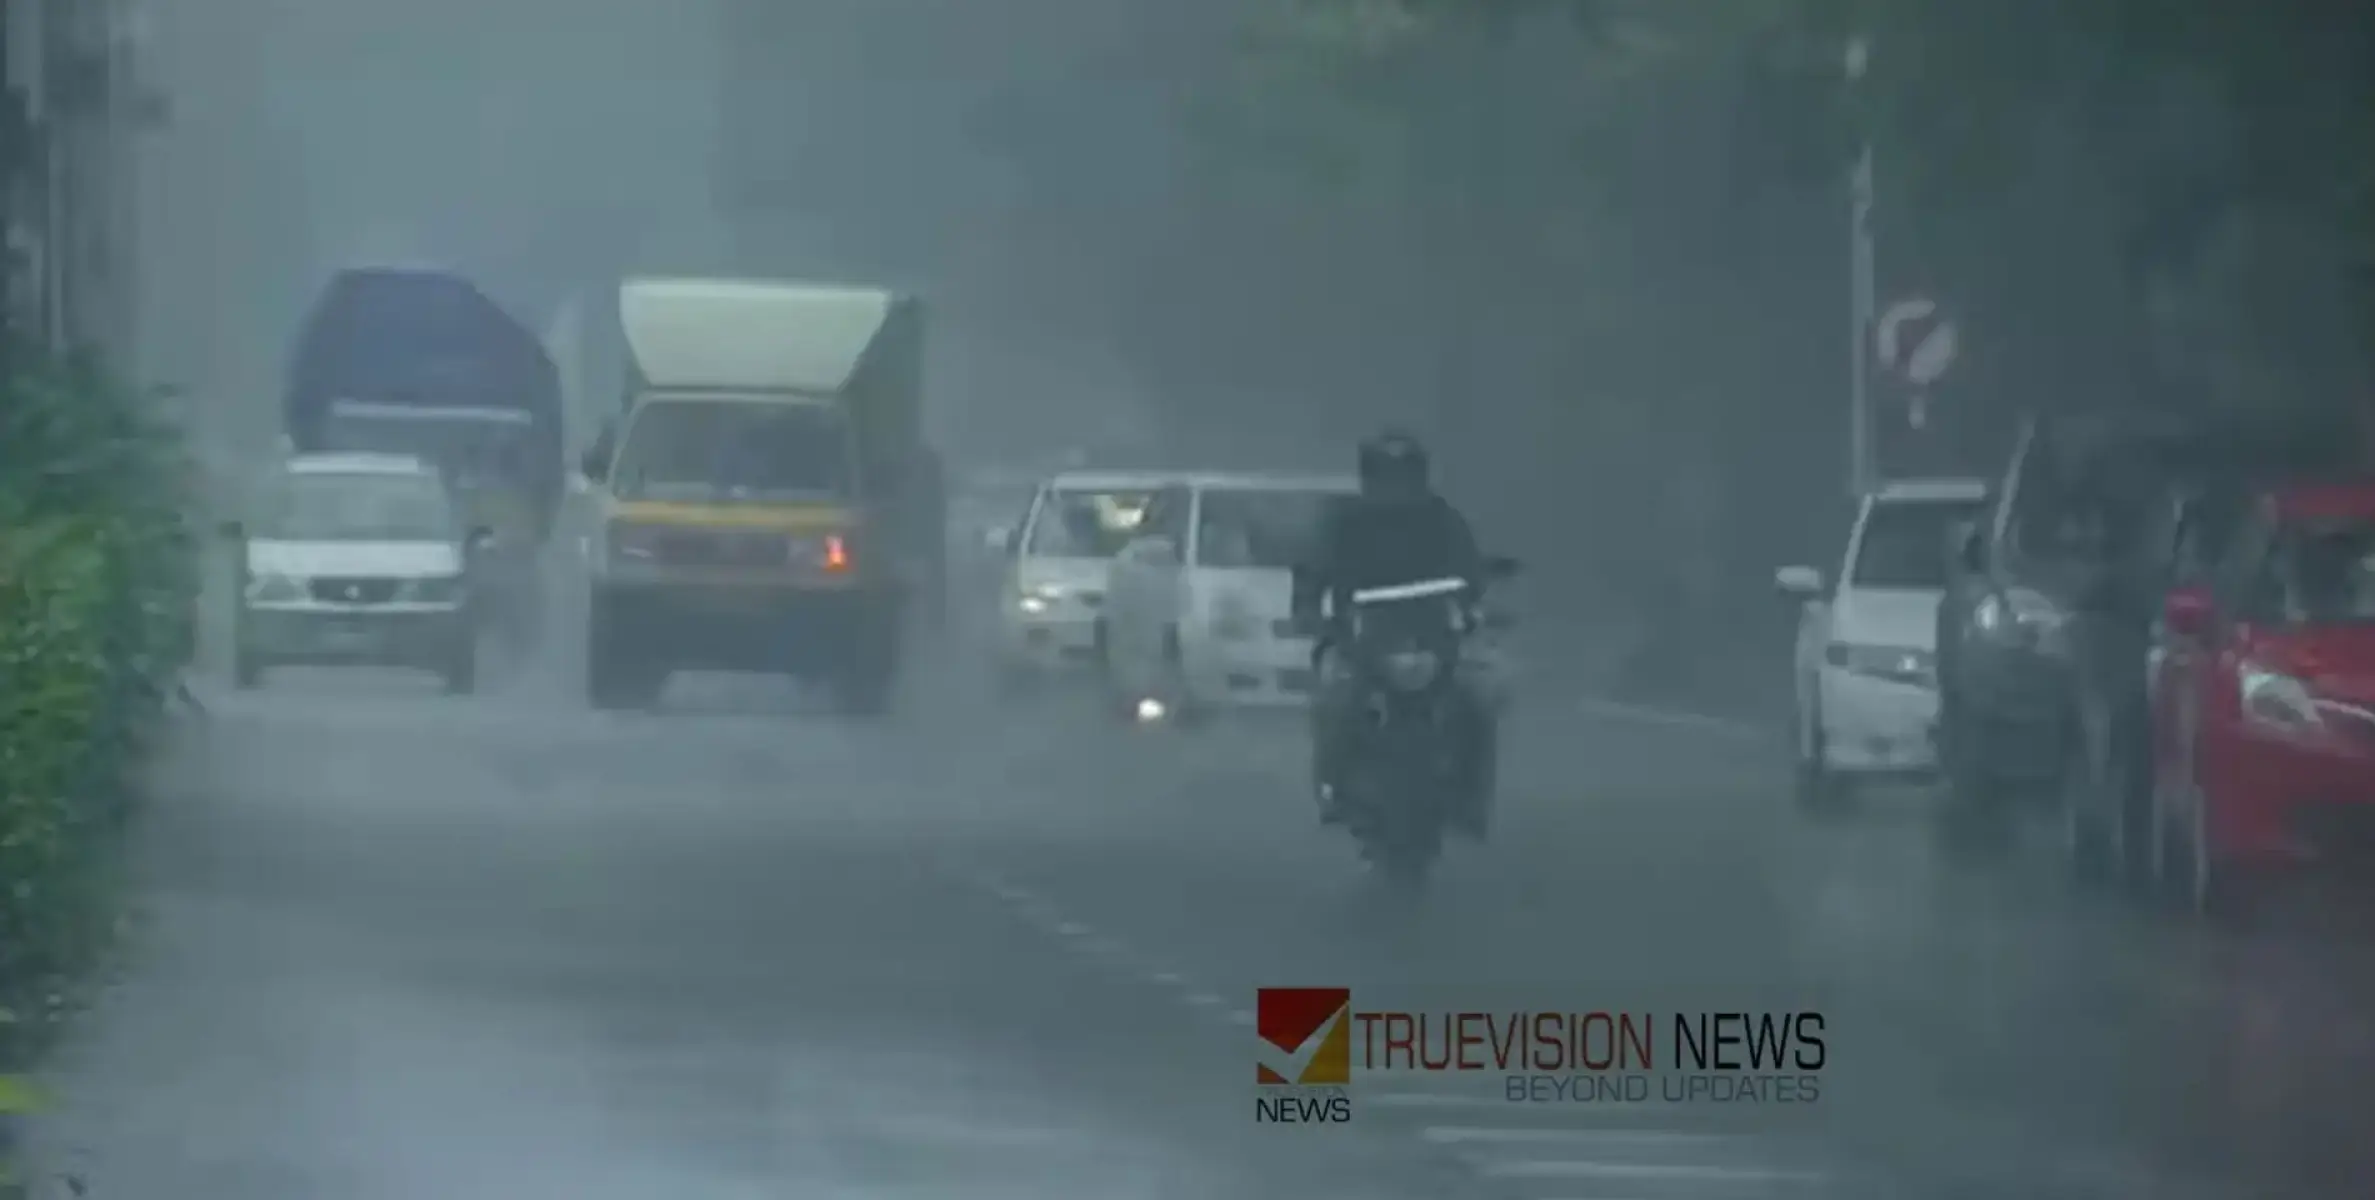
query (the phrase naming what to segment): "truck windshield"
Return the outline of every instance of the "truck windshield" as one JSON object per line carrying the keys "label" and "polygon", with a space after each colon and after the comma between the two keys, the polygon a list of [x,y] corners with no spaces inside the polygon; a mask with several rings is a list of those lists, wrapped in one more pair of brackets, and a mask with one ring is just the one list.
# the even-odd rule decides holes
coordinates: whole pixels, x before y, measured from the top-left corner
{"label": "truck windshield", "polygon": [[659,498],[772,500],[845,495],[851,483],[850,434],[842,414],[828,406],[732,400],[657,399],[645,401],[629,426],[616,468],[618,494],[623,498]]}

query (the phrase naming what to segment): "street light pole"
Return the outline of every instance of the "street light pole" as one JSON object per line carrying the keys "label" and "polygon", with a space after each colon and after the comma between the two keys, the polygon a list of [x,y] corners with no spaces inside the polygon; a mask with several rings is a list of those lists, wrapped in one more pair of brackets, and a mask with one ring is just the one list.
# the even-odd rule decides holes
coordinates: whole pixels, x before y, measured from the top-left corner
{"label": "street light pole", "polygon": [[[1874,149],[1867,130],[1859,128],[1859,146],[1851,173],[1849,337],[1850,341],[1849,487],[1851,498],[1863,495],[1877,484],[1871,398],[1872,335],[1876,303],[1875,245],[1871,226],[1875,183]],[[1861,86],[1871,53],[1868,39],[1859,34],[1849,39],[1845,55],[1845,74],[1851,91]]]}

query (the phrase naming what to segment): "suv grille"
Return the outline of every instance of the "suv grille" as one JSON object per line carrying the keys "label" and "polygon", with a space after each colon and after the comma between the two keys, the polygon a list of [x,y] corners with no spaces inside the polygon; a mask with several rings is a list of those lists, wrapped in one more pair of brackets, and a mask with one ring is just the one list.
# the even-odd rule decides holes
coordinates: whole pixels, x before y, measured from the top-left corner
{"label": "suv grille", "polygon": [[398,581],[393,579],[352,577],[348,578],[325,577],[313,579],[310,583],[311,594],[318,601],[329,603],[348,603],[377,604],[389,602],[397,591]]}

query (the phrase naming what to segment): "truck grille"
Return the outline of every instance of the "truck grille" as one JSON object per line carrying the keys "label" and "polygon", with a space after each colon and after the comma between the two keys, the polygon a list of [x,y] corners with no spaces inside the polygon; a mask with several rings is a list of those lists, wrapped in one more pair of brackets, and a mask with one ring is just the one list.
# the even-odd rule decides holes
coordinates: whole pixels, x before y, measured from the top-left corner
{"label": "truck grille", "polygon": [[788,544],[784,534],[769,532],[722,531],[672,532],[659,538],[655,556],[665,564],[678,567],[757,568],[784,566],[789,561]]}
{"label": "truck grille", "polygon": [[392,599],[398,588],[398,580],[383,578],[353,577],[320,577],[310,581],[310,592],[314,599],[325,603],[378,604],[385,603]]}

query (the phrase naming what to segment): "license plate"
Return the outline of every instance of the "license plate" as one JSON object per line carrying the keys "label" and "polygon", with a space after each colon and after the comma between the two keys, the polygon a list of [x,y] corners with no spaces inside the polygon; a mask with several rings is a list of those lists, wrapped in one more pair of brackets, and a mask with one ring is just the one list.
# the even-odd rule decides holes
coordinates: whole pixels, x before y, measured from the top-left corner
{"label": "license plate", "polygon": [[373,631],[364,624],[340,622],[328,625],[321,630],[319,636],[321,642],[326,648],[340,650],[360,648],[371,644],[374,639]]}

